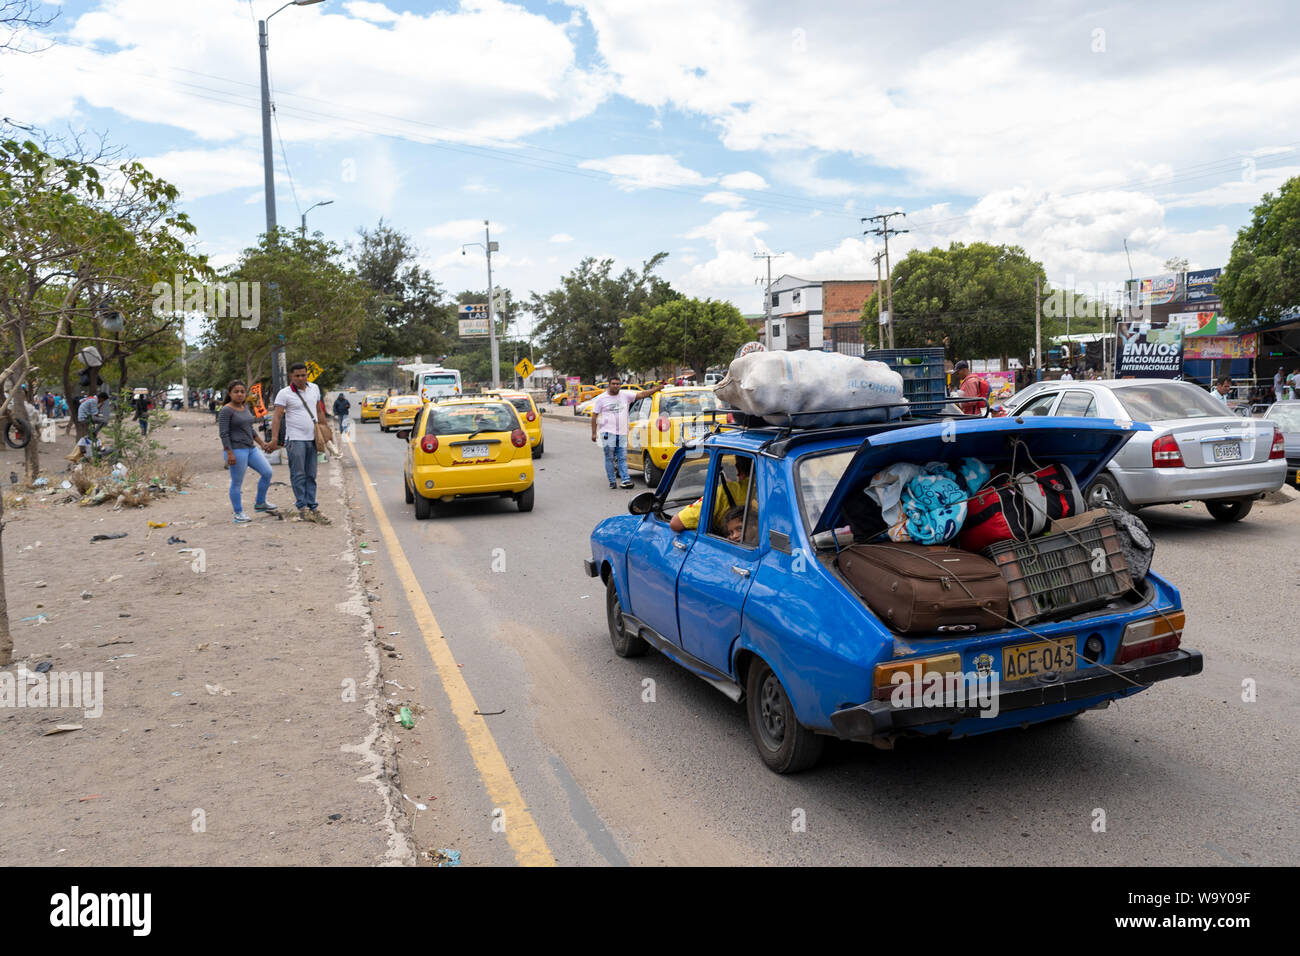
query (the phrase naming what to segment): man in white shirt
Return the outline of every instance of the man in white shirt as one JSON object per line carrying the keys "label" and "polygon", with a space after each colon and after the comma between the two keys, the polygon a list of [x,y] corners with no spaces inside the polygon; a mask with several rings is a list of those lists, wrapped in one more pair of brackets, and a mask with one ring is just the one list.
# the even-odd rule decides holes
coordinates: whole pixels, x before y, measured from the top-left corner
{"label": "man in white shirt", "polygon": [[274,400],[274,412],[271,443],[266,451],[271,452],[280,446],[279,440],[282,422],[285,427],[285,443],[290,470],[291,483],[300,520],[329,525],[331,521],[319,512],[316,498],[317,452],[315,444],[315,423],[324,420],[324,408],[319,388],[308,380],[308,372],[305,364],[298,362],[290,367],[290,384],[278,392]]}
{"label": "man in white shirt", "polygon": [[1231,383],[1230,378],[1226,376],[1222,376],[1217,381],[1210,393],[1213,397],[1217,398],[1226,405],[1228,400],[1228,396],[1231,389]]}
{"label": "man in white shirt", "polygon": [[596,442],[599,433],[610,490],[616,488],[616,475],[621,488],[633,488],[627,469],[628,408],[631,404],[662,389],[662,385],[636,393],[621,392],[621,381],[618,375],[611,375],[606,391],[599,394],[593,401],[591,418],[592,426],[592,441]]}
{"label": "man in white shirt", "polygon": [[1073,376],[1068,368],[1066,368],[1060,377],[1060,381],[1073,381],[1074,377]]}
{"label": "man in white shirt", "polygon": [[1282,393],[1284,382],[1284,375],[1283,370],[1280,366],[1275,373],[1273,384],[1273,389],[1275,397],[1275,401],[1279,402],[1282,401]]}

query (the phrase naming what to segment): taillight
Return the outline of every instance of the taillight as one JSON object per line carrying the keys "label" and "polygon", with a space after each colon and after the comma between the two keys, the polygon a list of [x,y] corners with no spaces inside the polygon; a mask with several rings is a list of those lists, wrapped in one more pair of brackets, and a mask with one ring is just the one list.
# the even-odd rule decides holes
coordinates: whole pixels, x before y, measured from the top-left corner
{"label": "taillight", "polygon": [[959,654],[953,653],[939,656],[882,663],[874,667],[873,695],[876,699],[889,700],[896,688],[903,684],[918,684],[913,692],[919,694],[926,676],[932,674],[937,675],[941,680],[952,674],[959,674],[961,670],[961,659]]}
{"label": "taillight", "polygon": [[1285,445],[1285,439],[1278,425],[1274,425],[1274,431],[1273,442],[1270,451],[1269,460],[1286,458]]}
{"label": "taillight", "polygon": [[536,419],[536,413],[530,409],[526,414],[526,420],[529,422],[534,422]]}
{"label": "taillight", "polygon": [[1180,646],[1182,631],[1185,625],[1185,614],[1181,610],[1157,617],[1145,619],[1129,625],[1124,630],[1120,647],[1114,663],[1120,664],[1176,649]]}
{"label": "taillight", "polygon": [[671,421],[668,417],[660,416],[657,421],[657,427],[660,432],[668,432],[671,426]]}
{"label": "taillight", "polygon": [[432,453],[436,451],[438,446],[438,442],[436,436],[426,435],[421,440],[420,446],[423,452],[428,453]]}
{"label": "taillight", "polygon": [[1166,435],[1154,440],[1152,447],[1153,468],[1183,467],[1184,463],[1175,438],[1171,435]]}
{"label": "taillight", "polygon": [[511,442],[516,447],[522,447],[526,445],[528,441],[526,433],[521,429],[515,429],[511,434]]}

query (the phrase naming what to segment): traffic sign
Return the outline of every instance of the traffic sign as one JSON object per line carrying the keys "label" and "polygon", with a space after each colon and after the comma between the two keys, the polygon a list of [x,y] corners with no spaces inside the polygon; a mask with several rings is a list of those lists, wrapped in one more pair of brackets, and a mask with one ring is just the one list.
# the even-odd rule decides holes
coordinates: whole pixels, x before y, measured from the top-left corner
{"label": "traffic sign", "polygon": [[521,378],[527,379],[535,370],[535,365],[526,357],[519,361],[514,368]]}
{"label": "traffic sign", "polygon": [[308,374],[309,381],[314,381],[323,373],[323,369],[319,364],[312,361],[306,361],[305,363],[309,376]]}

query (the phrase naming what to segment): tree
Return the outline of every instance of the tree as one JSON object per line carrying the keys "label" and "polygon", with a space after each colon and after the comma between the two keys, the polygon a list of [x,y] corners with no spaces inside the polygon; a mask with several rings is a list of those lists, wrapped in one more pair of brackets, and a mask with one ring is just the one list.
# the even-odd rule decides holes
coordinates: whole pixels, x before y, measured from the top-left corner
{"label": "tree", "polygon": [[711,365],[728,363],[739,346],[755,339],[755,333],[737,308],[728,303],[710,299],[679,298],[662,304],[638,315],[627,318],[623,323],[623,344],[614,351],[614,360],[619,367],[638,371],[656,368],[674,368],[680,363],[694,370],[698,381],[703,381],[705,372]]}
{"label": "tree", "polygon": [[259,313],[251,319],[239,313],[244,310],[217,309],[227,314],[208,315],[202,346],[242,357],[244,381],[251,386],[269,372],[269,355],[282,336],[290,362],[311,359],[326,369],[318,381],[323,389],[340,378],[355,350],[357,338],[373,301],[371,288],[347,265],[342,248],[317,236],[303,236],[296,230],[280,229],[274,243],[262,234],[258,245],[244,250],[239,260],[223,276],[224,281],[238,285],[241,300],[259,303]]}
{"label": "tree", "polygon": [[[498,286],[494,305],[498,343],[499,375],[503,385],[514,381],[514,354],[517,349],[524,355],[528,354],[527,343],[511,337],[511,330],[516,324],[521,307],[510,290]],[[442,359],[443,365],[460,370],[465,383],[491,383],[492,379],[489,338],[485,336],[461,338],[457,337]],[[455,297],[455,306],[487,303],[487,291],[464,290]]]}
{"label": "tree", "polygon": [[381,219],[373,231],[359,230],[360,242],[353,256],[357,276],[375,292],[372,307],[366,312],[352,357],[353,362],[380,356],[435,355],[447,352],[453,345],[455,315],[451,305],[443,301],[443,291],[429,272],[417,264],[418,251],[407,236],[385,224]]}
{"label": "tree", "polygon": [[1290,310],[1300,306],[1300,177],[1293,177],[1282,185],[1277,195],[1266,192],[1252,212],[1251,223],[1239,230],[1227,264],[1214,286],[1221,299],[1224,313],[1241,328],[1250,329],[1278,319]]}
{"label": "tree", "polygon": [[667,282],[652,273],[669,254],[661,252],[644,262],[639,273],[629,267],[616,277],[612,276],[613,260],[588,257],[561,280],[561,286],[543,295],[532,294],[528,307],[539,319],[536,330],[544,357],[559,370],[593,380],[609,370],[614,352],[622,342],[624,319],[681,297]]}
{"label": "tree", "polygon": [[[1046,290],[1045,270],[1020,247],[977,242],[972,244],[952,243],[948,249],[914,250],[893,268],[895,346],[900,347],[945,346],[947,357],[953,360],[1000,356],[1027,356],[1035,341],[1035,277]],[[862,308],[864,335],[870,342],[876,335],[877,295],[873,295]]]}
{"label": "tree", "polygon": [[1166,259],[1164,263],[1165,270],[1169,273],[1182,273],[1186,271],[1190,261],[1186,258],[1174,256]]}

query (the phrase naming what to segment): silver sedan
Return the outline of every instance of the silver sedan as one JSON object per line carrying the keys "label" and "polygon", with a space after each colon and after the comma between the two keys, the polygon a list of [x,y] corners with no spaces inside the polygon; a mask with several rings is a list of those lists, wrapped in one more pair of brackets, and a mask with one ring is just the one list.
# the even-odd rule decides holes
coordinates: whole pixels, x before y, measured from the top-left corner
{"label": "silver sedan", "polygon": [[1085,491],[1089,507],[1100,507],[1110,500],[1129,510],[1148,505],[1201,500],[1216,520],[1238,521],[1250,511],[1254,500],[1264,493],[1280,489],[1288,471],[1281,431],[1271,421],[1237,417],[1224,404],[1191,383],[1159,379],[1038,382],[1002,405],[1002,413],[1014,416],[1066,416],[1097,417],[1145,422],[1152,431],[1136,433]]}

